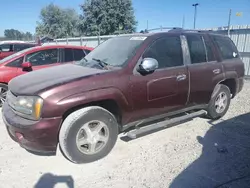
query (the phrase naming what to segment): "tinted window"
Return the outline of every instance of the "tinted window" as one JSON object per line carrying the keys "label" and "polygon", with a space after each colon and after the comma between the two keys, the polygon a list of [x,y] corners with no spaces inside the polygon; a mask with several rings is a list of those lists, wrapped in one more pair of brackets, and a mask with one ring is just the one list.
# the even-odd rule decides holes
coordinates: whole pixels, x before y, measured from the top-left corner
{"label": "tinted window", "polygon": [[216,60],[213,52],[211,42],[210,42],[206,40],[205,39],[205,44],[207,55],[207,59],[208,63],[210,61],[215,61]]}
{"label": "tinted window", "polygon": [[227,37],[212,36],[214,37],[213,38],[217,45],[221,53],[223,59],[230,59],[237,58],[239,57],[237,48],[236,47],[232,41],[232,40]]}
{"label": "tinted window", "polygon": [[192,65],[193,64],[207,62],[206,53],[204,44],[202,36],[196,35],[188,35],[187,38],[187,40],[189,48],[190,56]]}
{"label": "tinted window", "polygon": [[11,44],[1,44],[0,47],[0,51],[5,52],[9,52],[13,51],[13,45]]}
{"label": "tinted window", "polygon": [[46,50],[43,50],[29,54],[26,56],[25,61],[28,62],[29,62],[34,66],[44,65],[56,63],[58,62],[58,49],[50,49]]}
{"label": "tinted window", "polygon": [[165,37],[157,40],[147,49],[143,56],[143,58],[153,58],[157,60],[159,65],[158,69],[162,68],[179,66],[183,65],[183,60],[181,44],[180,37],[176,36],[168,36],[170,37]]}
{"label": "tinted window", "polygon": [[74,56],[74,60],[77,61],[81,60],[84,56],[85,58],[85,54],[83,50],[81,49],[73,49]]}
{"label": "tinted window", "polygon": [[14,51],[19,51],[23,50],[27,48],[33,47],[36,45],[28,44],[15,44],[14,47]]}
{"label": "tinted window", "polygon": [[65,52],[64,55],[64,62],[69,62],[73,61],[73,52],[71,48],[67,48],[63,51]]}
{"label": "tinted window", "polygon": [[24,57],[20,57],[22,58],[19,58],[7,64],[6,66],[11,67],[21,67],[21,65],[23,62]]}

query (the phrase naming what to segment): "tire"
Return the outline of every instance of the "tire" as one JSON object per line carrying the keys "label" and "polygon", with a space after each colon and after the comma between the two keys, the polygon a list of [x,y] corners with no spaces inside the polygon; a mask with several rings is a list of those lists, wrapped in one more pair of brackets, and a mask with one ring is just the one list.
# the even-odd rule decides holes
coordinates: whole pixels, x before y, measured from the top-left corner
{"label": "tire", "polygon": [[[64,121],[60,130],[59,135],[59,142],[60,148],[64,156],[69,160],[74,163],[80,164],[83,163],[89,163],[100,159],[107,156],[114,146],[116,142],[118,135],[118,124],[116,119],[112,113],[103,108],[96,106],[90,106],[92,107],[87,107],[76,111],[70,114]],[[100,141],[95,145],[101,147],[101,149],[95,153],[90,152],[92,145],[88,145],[78,146],[80,145],[78,140],[90,140],[96,142],[94,134],[95,126],[93,129],[89,129],[90,125],[92,126],[92,124],[88,124],[91,122],[97,122],[96,125],[97,127],[99,123],[104,126],[98,133],[98,137],[103,133],[103,137],[107,139],[105,145],[104,142]],[[79,135],[86,135],[79,139]],[[85,131],[87,125],[89,131]],[[94,131],[90,134],[89,130]],[[106,132],[108,134],[105,136]],[[93,135],[89,137],[88,135]],[[85,129],[82,128],[85,126]]]}
{"label": "tire", "polygon": [[[230,106],[231,98],[231,94],[229,88],[227,86],[220,84],[218,85],[217,85],[212,95],[212,97],[208,105],[207,112],[208,117],[213,120],[216,120],[224,116],[228,110],[229,106]],[[223,103],[225,107],[222,109],[218,110],[219,106],[218,108],[219,105],[217,105],[216,101],[220,99],[218,98],[221,96],[225,96],[225,100],[224,98],[226,104]]]}
{"label": "tire", "polygon": [[6,84],[0,83],[0,106],[1,108],[6,98],[6,94],[8,90],[8,85]]}

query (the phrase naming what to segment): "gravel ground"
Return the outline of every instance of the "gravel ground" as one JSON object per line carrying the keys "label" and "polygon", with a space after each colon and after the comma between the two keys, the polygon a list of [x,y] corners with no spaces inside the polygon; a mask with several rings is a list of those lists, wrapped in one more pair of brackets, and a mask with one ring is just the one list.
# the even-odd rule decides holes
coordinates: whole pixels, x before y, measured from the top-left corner
{"label": "gravel ground", "polygon": [[93,188],[105,187],[114,188],[164,188],[215,187],[230,180],[229,184],[218,186],[221,187],[239,187],[250,187],[250,178],[247,177],[250,173],[250,126],[249,128],[250,117],[249,113],[250,109],[250,101],[249,97],[250,91],[250,81],[246,82],[243,90],[232,102],[229,111],[223,119],[213,122],[206,119],[197,118],[186,123],[173,127],[127,142],[119,139],[114,148],[108,156],[101,160],[88,164],[79,165],[73,164],[64,159],[61,155],[47,157],[34,155],[27,152],[10,139],[6,131],[2,120],[0,120],[0,187],[6,188],[11,187],[23,188],[27,187],[44,188],[60,187]]}

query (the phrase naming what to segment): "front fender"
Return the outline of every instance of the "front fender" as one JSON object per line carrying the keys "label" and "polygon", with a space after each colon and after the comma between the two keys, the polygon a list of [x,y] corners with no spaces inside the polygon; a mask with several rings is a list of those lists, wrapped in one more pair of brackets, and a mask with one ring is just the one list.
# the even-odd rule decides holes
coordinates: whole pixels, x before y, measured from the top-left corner
{"label": "front fender", "polygon": [[75,107],[87,104],[92,102],[96,102],[106,100],[113,100],[116,102],[120,109],[122,113],[125,113],[131,111],[130,106],[128,100],[120,90],[116,88],[108,88],[98,89],[72,95],[62,99],[61,100],[57,102],[56,107],[57,105],[56,109],[53,109],[54,113],[53,112],[54,116],[56,111],[57,116],[61,116],[67,111]]}

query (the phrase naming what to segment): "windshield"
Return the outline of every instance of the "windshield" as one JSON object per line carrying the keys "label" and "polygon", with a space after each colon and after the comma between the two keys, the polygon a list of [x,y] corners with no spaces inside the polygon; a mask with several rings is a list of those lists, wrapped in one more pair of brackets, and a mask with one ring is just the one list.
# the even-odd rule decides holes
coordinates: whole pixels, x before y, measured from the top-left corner
{"label": "windshield", "polygon": [[83,59],[82,58],[81,62],[83,65],[91,61],[95,60],[99,60],[105,63],[110,66],[118,67],[122,67],[133,54],[137,48],[141,45],[146,38],[147,37],[123,36],[121,37],[117,37],[109,39],[101,44],[91,52]]}
{"label": "windshield", "polygon": [[32,49],[33,48],[28,48],[26,49],[25,49],[21,51],[15,53],[11,55],[4,58],[5,59],[0,60],[0,64],[5,62],[20,55],[23,53],[24,53]]}

